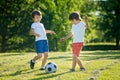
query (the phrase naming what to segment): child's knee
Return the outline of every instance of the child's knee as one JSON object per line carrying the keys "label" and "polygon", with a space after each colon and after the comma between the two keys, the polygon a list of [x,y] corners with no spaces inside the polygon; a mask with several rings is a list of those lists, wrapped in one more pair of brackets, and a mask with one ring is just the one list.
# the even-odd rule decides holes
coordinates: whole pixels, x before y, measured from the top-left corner
{"label": "child's knee", "polygon": [[44,56],[44,58],[48,58],[48,53],[45,53]]}
{"label": "child's knee", "polygon": [[73,58],[77,58],[77,55],[73,54]]}
{"label": "child's knee", "polygon": [[36,55],[40,58],[42,57],[42,54],[40,54]]}

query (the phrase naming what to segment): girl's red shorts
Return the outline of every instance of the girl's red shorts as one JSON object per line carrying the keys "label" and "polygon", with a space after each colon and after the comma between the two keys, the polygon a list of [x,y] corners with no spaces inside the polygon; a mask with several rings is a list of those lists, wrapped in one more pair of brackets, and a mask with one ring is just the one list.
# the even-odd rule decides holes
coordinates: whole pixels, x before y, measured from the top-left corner
{"label": "girl's red shorts", "polygon": [[72,48],[73,54],[74,54],[79,57],[80,53],[81,49],[82,51],[83,46],[83,42],[79,42],[81,43],[72,43]]}

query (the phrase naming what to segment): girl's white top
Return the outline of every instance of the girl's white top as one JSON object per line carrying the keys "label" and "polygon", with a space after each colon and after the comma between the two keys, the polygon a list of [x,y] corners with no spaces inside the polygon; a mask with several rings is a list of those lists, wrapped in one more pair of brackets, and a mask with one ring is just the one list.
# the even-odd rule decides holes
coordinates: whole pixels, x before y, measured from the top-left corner
{"label": "girl's white top", "polygon": [[85,42],[84,41],[84,37],[86,26],[85,28],[85,23],[81,21],[82,22],[80,22],[77,24],[76,25],[74,24],[73,23],[71,31],[72,33],[74,38],[73,39],[73,43]]}

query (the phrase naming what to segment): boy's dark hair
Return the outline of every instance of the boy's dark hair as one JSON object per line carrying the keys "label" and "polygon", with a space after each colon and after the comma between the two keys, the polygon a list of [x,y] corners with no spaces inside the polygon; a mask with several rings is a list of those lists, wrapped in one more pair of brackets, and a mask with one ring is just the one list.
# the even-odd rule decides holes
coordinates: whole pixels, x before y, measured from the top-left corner
{"label": "boy's dark hair", "polygon": [[69,15],[69,20],[75,20],[73,19],[80,20],[81,20],[81,18],[78,12],[74,12]]}
{"label": "boy's dark hair", "polygon": [[36,10],[35,9],[32,13],[32,17],[33,19],[35,15],[37,15],[41,16],[42,14],[40,11]]}

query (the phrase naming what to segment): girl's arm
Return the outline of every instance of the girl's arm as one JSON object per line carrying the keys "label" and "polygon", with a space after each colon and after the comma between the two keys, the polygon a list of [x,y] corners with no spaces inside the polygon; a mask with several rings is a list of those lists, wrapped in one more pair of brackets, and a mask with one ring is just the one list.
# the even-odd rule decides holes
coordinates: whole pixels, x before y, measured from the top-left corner
{"label": "girl's arm", "polygon": [[89,26],[88,20],[88,16],[86,14],[85,19],[85,23],[86,23],[85,27],[88,28]]}
{"label": "girl's arm", "polygon": [[67,36],[60,39],[61,43],[62,42],[66,40],[71,37],[73,37],[71,36],[73,35],[71,31]]}

